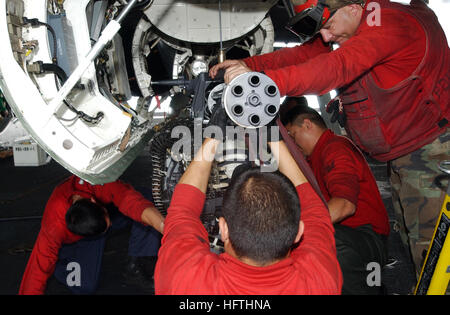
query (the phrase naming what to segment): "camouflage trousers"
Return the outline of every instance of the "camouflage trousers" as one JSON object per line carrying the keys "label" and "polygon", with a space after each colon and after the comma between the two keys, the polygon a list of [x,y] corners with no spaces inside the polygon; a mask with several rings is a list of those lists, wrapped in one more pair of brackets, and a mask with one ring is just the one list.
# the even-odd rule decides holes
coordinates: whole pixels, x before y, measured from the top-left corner
{"label": "camouflage trousers", "polygon": [[[433,142],[409,154],[391,161],[390,178],[394,211],[400,226],[400,233],[402,240],[406,247],[409,247],[414,265],[415,265],[417,277],[420,273],[425,254],[428,249],[446,192],[438,188],[433,182],[436,177],[444,174],[438,167],[440,162],[450,160],[450,132],[448,131],[440,136]],[[446,187],[447,182],[443,182],[444,186]]]}

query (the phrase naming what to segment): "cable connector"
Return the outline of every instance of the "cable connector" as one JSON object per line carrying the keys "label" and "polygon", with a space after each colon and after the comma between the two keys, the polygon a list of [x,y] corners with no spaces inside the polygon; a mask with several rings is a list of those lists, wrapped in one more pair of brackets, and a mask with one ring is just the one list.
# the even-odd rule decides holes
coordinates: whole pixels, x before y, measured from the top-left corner
{"label": "cable connector", "polygon": [[30,73],[41,74],[44,72],[43,67],[43,62],[41,61],[35,61],[37,62],[27,64],[27,71]]}
{"label": "cable connector", "polygon": [[97,113],[95,117],[90,116],[86,114],[83,112],[78,112],[79,117],[86,122],[93,124],[97,124],[103,119],[104,115],[104,113],[100,111],[100,112]]}
{"label": "cable connector", "polygon": [[34,18],[30,19],[26,17],[23,17],[22,20],[24,25],[30,24],[33,27],[35,27],[43,25],[43,23],[38,20],[40,19]]}

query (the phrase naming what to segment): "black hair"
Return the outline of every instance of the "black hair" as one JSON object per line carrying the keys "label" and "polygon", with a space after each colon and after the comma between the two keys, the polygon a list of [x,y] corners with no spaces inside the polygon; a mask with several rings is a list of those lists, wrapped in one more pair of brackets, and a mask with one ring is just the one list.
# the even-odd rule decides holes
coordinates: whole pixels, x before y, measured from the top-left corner
{"label": "black hair", "polygon": [[73,203],[66,213],[65,220],[66,220],[67,228],[73,233],[84,237],[95,236],[103,233],[107,228],[107,223],[105,217],[105,211],[103,207],[95,203],[88,199],[84,198],[77,201]]}
{"label": "black hair", "polygon": [[286,97],[280,107],[279,114],[280,112],[280,119],[283,125],[285,125],[289,122],[290,118],[289,114],[291,110],[299,106],[308,106],[308,103],[306,97],[302,96],[299,97],[293,96],[289,97]]}
{"label": "black hair", "polygon": [[300,216],[300,205],[296,189],[290,180],[279,172],[262,173],[258,168],[250,168],[233,175],[230,185],[224,195],[222,213],[227,223],[230,241],[235,252],[238,257],[245,257],[263,265],[285,257],[293,244],[298,232]]}
{"label": "black hair", "polygon": [[303,123],[304,119],[308,119],[315,124],[320,127],[324,129],[328,128],[322,116],[314,109],[305,105],[297,105],[299,106],[294,106],[286,112],[282,121],[283,125],[286,125],[290,123],[300,126]]}

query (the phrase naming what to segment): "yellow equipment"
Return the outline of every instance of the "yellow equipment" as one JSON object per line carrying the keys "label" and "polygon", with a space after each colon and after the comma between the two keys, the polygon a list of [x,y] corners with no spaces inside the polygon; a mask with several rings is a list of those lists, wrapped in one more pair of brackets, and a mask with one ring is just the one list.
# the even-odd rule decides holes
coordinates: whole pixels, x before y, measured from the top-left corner
{"label": "yellow equipment", "polygon": [[[450,183],[446,193],[439,218],[436,225],[431,243],[430,244],[414,294],[417,295],[445,295],[450,279],[450,202]],[[450,171],[443,167],[450,165],[450,161],[442,162],[439,168],[445,173],[450,174]]]}

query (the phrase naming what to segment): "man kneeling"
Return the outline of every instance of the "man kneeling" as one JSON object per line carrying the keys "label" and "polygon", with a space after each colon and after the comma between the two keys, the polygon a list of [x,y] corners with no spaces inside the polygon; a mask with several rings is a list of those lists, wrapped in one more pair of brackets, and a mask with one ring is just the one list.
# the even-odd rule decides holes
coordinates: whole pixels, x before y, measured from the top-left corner
{"label": "man kneeling", "polygon": [[390,229],[388,219],[388,215],[379,192],[376,181],[364,156],[348,138],[336,135],[326,127],[325,122],[317,111],[304,105],[298,105],[286,112],[284,122],[289,133],[306,157],[317,180],[321,191],[327,202],[333,224],[334,224],[337,253],[344,279],[342,293],[354,295],[383,294],[381,283],[373,285],[367,280],[371,271],[370,265],[377,264],[381,267],[385,264],[387,253],[387,239]]}

